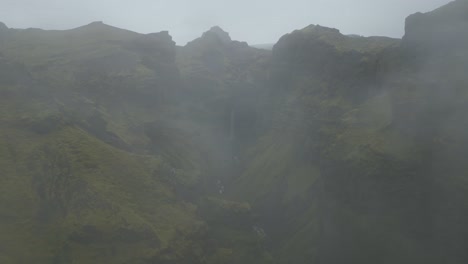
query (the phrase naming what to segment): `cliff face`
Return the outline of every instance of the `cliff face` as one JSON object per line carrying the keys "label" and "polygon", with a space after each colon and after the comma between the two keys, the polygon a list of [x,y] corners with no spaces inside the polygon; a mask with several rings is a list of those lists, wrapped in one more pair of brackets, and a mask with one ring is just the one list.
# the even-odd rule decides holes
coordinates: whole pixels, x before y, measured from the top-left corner
{"label": "cliff face", "polygon": [[0,36],[4,35],[8,30],[8,28],[4,23],[0,22]]}
{"label": "cliff face", "polygon": [[[344,174],[346,161],[354,155],[363,155],[355,152],[367,144],[366,137],[377,130],[385,128],[391,121],[388,98],[383,95],[380,73],[380,59],[385,50],[398,47],[398,41],[391,39],[347,37],[337,30],[316,26],[310,26],[285,36],[274,46],[269,81],[269,96],[264,99],[267,110],[265,115],[268,120],[266,133],[262,135],[248,157],[247,169],[236,183],[238,187],[233,195],[249,197],[262,211],[263,218],[259,221],[265,226],[275,250],[283,261],[292,260],[298,263],[304,263],[311,260],[333,263],[346,259],[359,258],[346,254],[357,251],[347,241],[362,231],[362,227],[351,223],[355,221],[352,210],[341,204],[352,199],[363,199],[350,188],[358,187],[366,190],[365,183],[349,185],[360,179]],[[342,259],[333,259],[335,250],[341,252]],[[341,166],[344,171],[333,171]],[[347,217],[349,222],[332,222],[343,221]],[[337,231],[341,228],[350,231]]]}
{"label": "cliff face", "polygon": [[[464,156],[466,138],[461,132],[467,127],[461,116],[466,109],[466,55],[465,1],[457,1],[429,14],[419,14],[408,19],[407,32],[400,46],[396,40],[342,36],[337,30],[314,26],[284,36],[273,49],[270,89],[275,92],[269,98],[270,129],[263,135],[250,153],[247,169],[238,181],[233,196],[246,196],[263,212],[261,221],[272,238],[272,245],[285,261],[293,259],[300,263],[313,259],[320,263],[344,263],[349,261],[359,263],[437,263],[447,261],[463,263],[467,257],[462,245],[466,245],[466,230],[461,223],[467,220],[465,175],[466,168],[460,157]],[[443,46],[447,39],[451,44]]]}
{"label": "cliff face", "polygon": [[453,1],[447,5],[425,14],[419,13],[409,16],[406,21],[406,34],[403,39],[406,46],[413,49],[420,49],[420,52],[426,51],[431,53],[446,52],[466,51],[466,47],[468,43],[467,31],[468,21],[466,12],[468,8],[468,3],[465,1]]}
{"label": "cliff face", "polygon": [[168,32],[141,34],[112,27],[99,22],[68,31],[19,30],[0,25],[0,164],[3,169],[0,186],[0,257],[2,263],[282,263],[467,263],[468,209],[467,151],[468,63],[466,1],[456,1],[431,13],[409,16],[403,40],[378,37],[345,36],[335,29],[312,25],[283,36],[271,51],[255,49],[242,42],[234,41],[220,27],[214,27],[184,47],[177,47]]}
{"label": "cliff face", "polygon": [[[8,38],[2,39],[0,65],[0,164],[2,168],[0,214],[1,238],[0,263],[72,263],[218,263],[232,260],[238,263],[263,263],[269,260],[260,240],[251,230],[251,213],[249,204],[230,202],[214,195],[218,190],[207,193],[202,185],[212,170],[204,158],[206,150],[198,134],[201,127],[187,123],[187,102],[180,98],[185,89],[176,64],[176,46],[167,32],[143,35],[95,22],[89,25],[68,31],[46,31],[37,29],[8,30]],[[231,225],[221,220],[236,219]]]}

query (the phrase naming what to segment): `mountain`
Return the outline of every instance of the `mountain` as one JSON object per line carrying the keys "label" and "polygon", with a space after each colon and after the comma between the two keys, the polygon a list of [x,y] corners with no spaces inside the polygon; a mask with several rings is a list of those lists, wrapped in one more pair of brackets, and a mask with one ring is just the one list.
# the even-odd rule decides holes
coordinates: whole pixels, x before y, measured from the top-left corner
{"label": "mountain", "polygon": [[457,50],[466,50],[466,46],[468,42],[467,31],[468,20],[467,20],[465,11],[468,9],[468,3],[465,1],[454,1],[431,12],[425,13],[417,13],[412,15],[407,18],[406,23],[404,40],[406,45],[415,49],[419,49],[433,53],[438,50],[440,51]]}
{"label": "mountain", "polygon": [[[209,167],[203,167],[205,151],[196,133],[183,124],[186,106],[181,104],[179,98],[183,84],[176,62],[176,46],[167,32],[144,35],[116,28],[98,22],[76,29],[63,31],[23,30],[9,29],[0,51],[3,55],[1,60],[0,163],[5,170],[1,182],[2,201],[0,208],[2,234],[0,255],[1,263],[96,263],[218,263],[227,258],[247,260],[257,263],[268,260],[268,255],[260,246],[262,241],[251,232],[249,204],[226,201],[216,197],[200,196],[205,175],[210,173]],[[217,223],[230,217],[239,221],[230,225]]]}
{"label": "mountain", "polygon": [[[421,29],[414,26],[412,17],[408,18],[407,32],[402,41],[385,38],[344,36],[337,30],[314,25],[283,36],[273,49],[270,84],[271,96],[264,101],[269,102],[270,123],[267,131],[249,152],[247,168],[236,182],[232,197],[244,197],[260,212],[262,224],[272,240],[271,245],[281,262],[306,263],[462,263],[466,261],[466,229],[463,225],[468,216],[466,209],[466,168],[461,158],[466,150],[466,136],[461,132],[467,127],[461,116],[466,109],[466,56],[467,47],[464,43],[466,6],[462,0],[427,14],[419,14]],[[438,46],[449,39],[454,46]],[[432,19],[435,13],[438,17],[437,22]],[[426,27],[436,22],[435,27]]]}
{"label": "mountain", "polygon": [[177,46],[168,32],[141,34],[96,22],[70,30],[12,29],[0,22],[0,233],[0,263],[259,263],[467,263],[468,219],[467,137],[468,84],[467,1],[458,0],[431,12],[414,14],[407,18],[405,36],[401,39],[344,35],[339,30],[318,25],[311,25],[283,36],[271,49],[260,49],[233,39],[217,25],[183,47]]}

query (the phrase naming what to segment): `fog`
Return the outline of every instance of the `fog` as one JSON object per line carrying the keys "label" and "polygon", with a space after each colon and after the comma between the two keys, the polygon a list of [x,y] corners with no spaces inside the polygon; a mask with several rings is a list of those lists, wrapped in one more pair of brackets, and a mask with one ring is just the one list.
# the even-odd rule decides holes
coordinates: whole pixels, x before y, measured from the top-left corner
{"label": "fog", "polygon": [[394,0],[346,0],[234,1],[194,0],[78,1],[42,0],[0,1],[0,264],[21,263],[272,264],[390,264],[468,264],[468,117],[468,0]]}
{"label": "fog", "polygon": [[317,24],[340,29],[344,34],[375,35],[401,37],[404,32],[404,19],[412,13],[429,11],[449,2],[450,0],[323,0],[294,0],[286,1],[250,0],[227,1],[205,0],[198,1],[186,0],[138,0],[134,1],[88,0],[77,1],[67,0],[1,0],[0,20],[10,27],[22,28],[37,27],[45,29],[68,29],[84,25],[94,21],[103,21],[107,24],[143,33],[148,33],[168,30],[180,46],[192,40],[215,24],[230,32],[233,39],[245,41],[252,44],[275,43],[284,33],[313,24]]}

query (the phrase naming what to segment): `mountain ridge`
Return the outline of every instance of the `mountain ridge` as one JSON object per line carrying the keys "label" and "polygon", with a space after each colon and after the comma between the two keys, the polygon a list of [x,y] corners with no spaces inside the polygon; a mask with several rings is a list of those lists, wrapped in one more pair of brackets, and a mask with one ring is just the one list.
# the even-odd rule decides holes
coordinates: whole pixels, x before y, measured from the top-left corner
{"label": "mountain ridge", "polygon": [[[336,29],[311,25],[284,35],[270,51],[250,47],[247,43],[233,40],[220,27],[213,27],[185,46],[177,46],[168,32],[141,34],[96,22],[71,30],[60,31],[8,29],[4,38],[0,27],[0,164],[3,169],[0,187],[0,263],[182,263],[204,264],[227,263],[447,263],[466,264],[468,202],[466,112],[468,108],[467,77],[468,61],[465,37],[464,2],[459,1],[430,13],[410,16],[407,20],[407,31],[403,40],[381,37],[346,36]],[[441,40],[449,40],[455,44],[441,45]]]}

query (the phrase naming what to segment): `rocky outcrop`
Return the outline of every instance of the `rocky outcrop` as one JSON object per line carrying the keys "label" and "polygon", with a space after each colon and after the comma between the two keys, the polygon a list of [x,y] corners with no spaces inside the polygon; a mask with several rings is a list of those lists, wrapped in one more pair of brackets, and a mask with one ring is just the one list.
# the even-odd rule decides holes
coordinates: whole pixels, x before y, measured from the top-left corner
{"label": "rocky outcrop", "polygon": [[468,2],[464,0],[457,0],[446,5],[431,12],[425,13],[417,13],[408,17],[406,21],[406,32],[403,41],[403,45],[412,51],[425,54],[430,53],[450,53],[457,52],[461,50],[465,50],[468,45]]}
{"label": "rocky outcrop", "polygon": [[384,50],[399,46],[399,40],[395,39],[379,37],[352,37],[341,34],[339,30],[316,25],[311,25],[301,30],[297,30],[282,37],[274,47],[273,51],[272,78],[276,80],[272,82],[272,86],[280,90],[291,89],[286,82],[288,79],[291,83],[300,78],[315,79],[319,81],[333,84],[323,90],[323,94],[339,94],[356,100],[363,99],[366,95],[377,92],[379,85],[377,75],[379,68],[379,57]]}
{"label": "rocky outcrop", "polygon": [[8,29],[8,27],[2,22],[0,22],[0,33],[3,32],[7,31]]}
{"label": "rocky outcrop", "polygon": [[228,43],[232,41],[231,37],[230,37],[229,33],[228,33],[218,26],[215,26],[211,28],[211,29],[204,33],[203,34],[202,38],[216,37],[224,43]]}
{"label": "rocky outcrop", "polygon": [[[186,89],[186,93],[192,99],[200,100],[202,104],[206,106],[211,115],[216,115],[217,126],[221,126],[223,131],[242,130],[256,131],[253,123],[256,115],[256,99],[260,95],[260,91],[264,86],[264,81],[267,75],[266,66],[271,52],[250,47],[246,42],[232,41],[228,34],[218,27],[213,27],[199,38],[178,49],[177,62]],[[231,134],[243,135],[250,134],[245,131],[238,131]],[[234,119],[241,121],[237,123]],[[230,159],[236,155],[232,154]]]}
{"label": "rocky outcrop", "polygon": [[4,23],[0,22],[0,43],[1,45],[4,41],[4,40],[8,33],[9,29]]}

